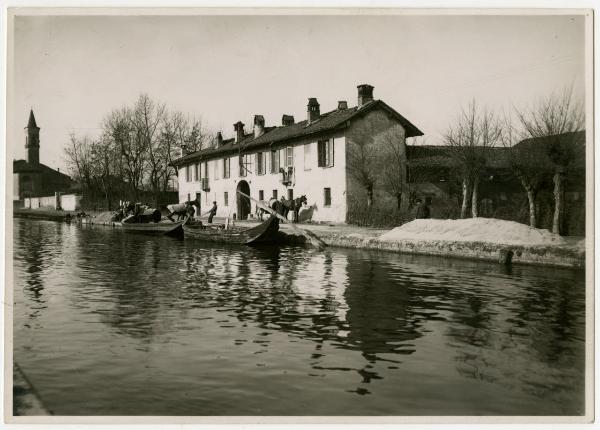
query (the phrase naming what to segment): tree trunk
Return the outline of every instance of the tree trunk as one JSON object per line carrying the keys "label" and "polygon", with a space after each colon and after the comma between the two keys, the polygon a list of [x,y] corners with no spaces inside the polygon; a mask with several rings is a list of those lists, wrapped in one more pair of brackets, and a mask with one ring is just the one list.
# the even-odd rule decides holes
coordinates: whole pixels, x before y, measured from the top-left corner
{"label": "tree trunk", "polygon": [[562,234],[562,223],[563,205],[564,207],[563,198],[564,178],[564,174],[561,169],[557,169],[555,173],[553,178],[554,186],[554,198],[555,204],[553,220],[552,232],[556,234]]}
{"label": "tree trunk", "polygon": [[467,212],[469,203],[470,187],[470,182],[469,180],[466,176],[464,179],[463,177],[462,190],[462,195],[463,195],[461,211],[461,218],[464,218],[463,219],[467,217]]}
{"label": "tree trunk", "polygon": [[373,190],[372,186],[368,186],[367,189],[367,205],[369,208],[373,206]]}
{"label": "tree trunk", "polygon": [[527,194],[529,206],[529,217],[530,227],[535,228],[537,228],[537,216],[536,197],[536,193],[531,187],[527,189]]}
{"label": "tree trunk", "polygon": [[480,177],[476,176],[473,181],[472,200],[472,217],[475,218],[479,216],[478,199],[479,201],[479,178]]}

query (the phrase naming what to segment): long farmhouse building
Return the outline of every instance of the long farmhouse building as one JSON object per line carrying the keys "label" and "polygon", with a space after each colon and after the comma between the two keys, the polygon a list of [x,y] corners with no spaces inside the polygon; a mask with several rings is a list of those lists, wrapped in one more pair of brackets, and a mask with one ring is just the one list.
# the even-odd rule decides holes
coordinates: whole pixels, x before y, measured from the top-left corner
{"label": "long farmhouse building", "polygon": [[337,109],[324,113],[320,113],[320,106],[316,98],[309,98],[306,119],[296,123],[291,115],[282,115],[281,126],[266,126],[263,115],[255,115],[252,133],[246,133],[241,120],[234,124],[235,138],[224,140],[220,131],[213,146],[196,152],[185,154],[173,163],[178,168],[179,195],[180,201],[197,199],[205,212],[215,200],[219,207],[219,215],[245,219],[255,213],[256,205],[236,191],[240,191],[258,200],[283,197],[290,199],[305,195],[312,210],[312,221],[343,222],[347,221],[349,196],[360,191],[360,186],[348,170],[348,150],[350,142],[365,138],[367,132],[371,139],[393,130],[406,154],[405,138],[423,135],[419,129],[383,101],[373,99],[373,87],[364,83],[358,86],[358,105],[350,108],[345,101],[339,101]]}

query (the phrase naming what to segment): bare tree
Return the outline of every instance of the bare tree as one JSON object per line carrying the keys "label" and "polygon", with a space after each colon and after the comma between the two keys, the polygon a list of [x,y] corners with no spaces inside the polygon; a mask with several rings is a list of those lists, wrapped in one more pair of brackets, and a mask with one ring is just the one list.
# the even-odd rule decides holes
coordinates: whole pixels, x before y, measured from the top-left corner
{"label": "bare tree", "polygon": [[113,194],[117,191],[122,180],[121,169],[121,159],[120,154],[116,149],[114,145],[107,136],[103,135],[99,140],[95,141],[92,146],[93,174],[95,181],[98,185],[99,190],[104,194],[107,209],[110,210],[113,206]]}
{"label": "bare tree", "polygon": [[553,94],[537,101],[531,108],[515,111],[522,127],[524,137],[540,139],[539,143],[545,148],[545,153],[553,167],[553,175],[554,189],[553,193],[555,206],[553,218],[552,231],[557,234],[563,234],[564,204],[564,186],[567,173],[580,154],[585,153],[585,139],[574,134],[584,129],[584,112],[582,102],[574,99],[572,87],[568,87],[559,94]]}
{"label": "bare tree", "polygon": [[471,212],[473,217],[477,217],[479,213],[478,203],[479,199],[479,186],[480,178],[486,167],[489,150],[496,145],[501,135],[500,123],[493,112],[486,109],[479,111],[473,99],[466,109],[462,109],[455,126],[451,126],[445,134],[445,141],[448,146],[448,154],[460,166],[462,179],[462,196],[461,217],[466,219],[469,203],[471,203]]}
{"label": "bare tree", "polygon": [[79,181],[88,192],[93,188],[93,142],[88,136],[78,137],[72,132],[69,137],[69,141],[64,150],[69,171],[74,178]]}
{"label": "bare tree", "polygon": [[131,112],[131,120],[136,139],[141,140],[138,144],[139,148],[144,148],[147,154],[146,175],[155,200],[155,205],[159,204],[160,198],[161,186],[163,182],[163,178],[168,174],[168,167],[165,161],[166,155],[162,146],[164,142],[160,137],[160,127],[164,124],[166,110],[164,105],[153,101],[147,94],[141,94]]}
{"label": "bare tree", "polygon": [[538,228],[537,197],[539,192],[547,177],[552,174],[552,166],[546,162],[547,158],[544,153],[544,148],[539,145],[529,144],[526,142],[519,143],[523,134],[518,132],[510,118],[506,118],[504,123],[501,140],[502,144],[506,151],[509,164],[513,173],[524,189],[527,195],[529,212],[529,225],[534,228]]}
{"label": "bare tree", "polygon": [[130,185],[135,200],[139,200],[139,191],[142,185],[147,161],[147,149],[146,145],[147,141],[134,126],[132,109],[125,107],[118,110],[114,110],[105,118],[103,126],[105,135],[110,136],[111,141],[113,142],[120,153],[122,159],[125,176]]}
{"label": "bare tree", "polygon": [[380,177],[377,172],[379,163],[378,153],[374,138],[376,134],[374,126],[369,122],[365,122],[365,126],[358,128],[348,137],[347,144],[347,166],[350,176],[357,181],[359,185],[363,187],[367,194],[367,207],[372,207],[374,198],[374,189]]}
{"label": "bare tree", "polygon": [[381,171],[383,174],[383,186],[387,193],[396,198],[397,202],[397,208],[401,209],[403,195],[407,187],[407,175],[405,134],[401,127],[392,127],[381,135],[381,153],[383,160]]}

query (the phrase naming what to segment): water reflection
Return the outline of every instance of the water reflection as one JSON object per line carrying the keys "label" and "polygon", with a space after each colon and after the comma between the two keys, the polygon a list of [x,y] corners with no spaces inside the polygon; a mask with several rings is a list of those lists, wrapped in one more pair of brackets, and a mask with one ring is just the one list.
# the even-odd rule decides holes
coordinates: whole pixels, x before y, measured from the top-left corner
{"label": "water reflection", "polygon": [[[38,222],[17,222],[15,230],[15,279],[24,282],[24,312],[40,312],[35,302],[44,303],[45,289],[53,289],[69,306],[62,309],[74,322],[58,330],[70,331],[71,341],[86,345],[87,335],[96,334],[104,343],[90,347],[89,368],[94,368],[93,360],[106,360],[104,349],[110,349],[110,358],[122,357],[125,372],[132,349],[155,360],[173,353],[185,376],[181,384],[200,384],[202,379],[189,378],[199,370],[191,364],[200,357],[220,357],[200,367],[213,374],[230,369],[229,384],[252,384],[244,390],[274,390],[276,378],[259,379],[255,370],[237,373],[242,368],[274,367],[309,379],[293,379],[312,396],[334,396],[329,387],[358,399],[372,399],[387,413],[432,413],[418,409],[398,410],[394,396],[422,396],[421,405],[429,405],[431,395],[446,399],[432,402],[449,406],[445,413],[458,413],[441,387],[468,387],[486,393],[486,385],[511,393],[515,400],[507,408],[517,412],[522,405],[521,396],[527,396],[527,405],[532,409],[581,412],[583,403],[584,278],[576,272],[515,266],[511,271],[486,263],[339,250],[316,251],[291,247],[225,247],[163,237],[153,238],[100,228],[83,229]],[[179,370],[164,364],[150,374],[157,385],[170,383]],[[50,267],[57,262],[66,266],[57,278],[46,276]],[[63,338],[67,333],[53,332],[48,335]],[[223,396],[239,395],[239,387]],[[424,382],[420,392],[410,391]],[[283,401],[290,412],[295,406]],[[59,282],[66,290],[56,289]]]}

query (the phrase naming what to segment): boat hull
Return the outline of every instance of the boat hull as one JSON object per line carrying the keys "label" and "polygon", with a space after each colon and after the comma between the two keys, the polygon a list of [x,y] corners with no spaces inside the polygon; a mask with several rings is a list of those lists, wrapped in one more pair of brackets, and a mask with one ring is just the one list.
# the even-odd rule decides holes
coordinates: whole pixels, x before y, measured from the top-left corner
{"label": "boat hull", "polygon": [[275,217],[270,217],[269,219],[257,226],[247,229],[231,229],[227,230],[215,227],[190,224],[183,224],[184,235],[186,239],[192,239],[219,243],[251,245],[265,243],[273,243],[278,240],[279,220]]}
{"label": "boat hull", "polygon": [[141,233],[157,235],[179,235],[183,233],[183,229],[182,228],[183,222],[167,223],[130,223],[122,222],[121,225],[123,230],[127,232]]}

